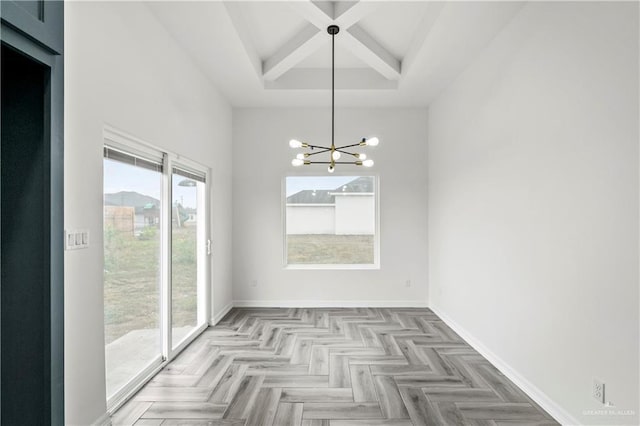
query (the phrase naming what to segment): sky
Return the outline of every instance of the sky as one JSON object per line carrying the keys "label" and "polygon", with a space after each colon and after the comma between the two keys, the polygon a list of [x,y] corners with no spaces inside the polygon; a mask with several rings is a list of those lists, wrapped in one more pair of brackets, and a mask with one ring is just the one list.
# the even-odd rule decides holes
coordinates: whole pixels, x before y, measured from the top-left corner
{"label": "sky", "polygon": [[[162,175],[158,172],[130,165],[116,161],[105,159],[104,164],[104,194],[115,193],[122,191],[132,191],[155,198],[160,200],[162,188]],[[178,184],[187,178],[178,175],[174,175],[173,188],[173,202],[178,201],[185,207],[196,208],[197,204],[197,188],[179,186]]]}
{"label": "sky", "polygon": [[[104,165],[104,193],[116,193],[122,191],[131,191],[150,196],[159,200],[161,195],[162,185],[162,177],[160,173],[111,160],[105,158]],[[286,197],[303,190],[312,189],[321,190],[336,189],[342,185],[358,178],[358,176],[290,176],[286,178]],[[182,187],[177,184],[186,178],[174,175],[173,191],[173,202],[178,201],[185,207],[195,208],[197,204],[197,192],[195,187]]]}

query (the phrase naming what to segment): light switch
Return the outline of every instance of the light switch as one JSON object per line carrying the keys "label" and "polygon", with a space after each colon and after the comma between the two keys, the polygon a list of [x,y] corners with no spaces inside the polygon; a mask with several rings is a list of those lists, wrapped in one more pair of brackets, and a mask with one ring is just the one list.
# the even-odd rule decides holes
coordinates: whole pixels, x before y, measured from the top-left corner
{"label": "light switch", "polygon": [[89,246],[89,230],[65,230],[65,250],[74,250],[86,248]]}
{"label": "light switch", "polygon": [[74,248],[75,244],[75,237],[74,233],[69,231],[65,231],[65,245],[67,250],[72,249]]}

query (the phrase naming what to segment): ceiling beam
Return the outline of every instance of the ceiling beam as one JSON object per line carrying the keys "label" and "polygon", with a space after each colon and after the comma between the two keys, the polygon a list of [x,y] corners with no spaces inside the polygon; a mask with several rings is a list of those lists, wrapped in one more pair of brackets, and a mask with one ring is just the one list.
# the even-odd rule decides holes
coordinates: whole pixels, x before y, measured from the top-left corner
{"label": "ceiling beam", "polygon": [[333,13],[323,6],[323,2],[320,6],[311,1],[294,1],[288,3],[292,9],[298,13],[302,17],[308,21],[319,29],[324,30],[333,23],[333,16],[326,13]]}
{"label": "ceiling beam", "polygon": [[356,4],[358,3],[358,0],[351,1],[343,0],[342,1],[338,1],[334,3],[334,14],[333,16],[335,20],[337,18]]}
{"label": "ceiling beam", "polygon": [[288,41],[273,55],[262,63],[262,70],[263,78],[269,82],[278,78],[323,45],[328,42],[328,37],[314,25],[308,24],[297,34]]}
{"label": "ceiling beam", "polygon": [[315,1],[296,1],[289,3],[291,8],[297,12],[302,17],[320,29],[325,30],[329,25],[334,24],[340,26],[341,31],[346,30],[380,6],[377,2],[349,1],[339,2]]}
{"label": "ceiling beam", "polygon": [[336,42],[346,47],[354,54],[386,79],[396,81],[400,78],[401,68],[401,62],[390,53],[356,23],[378,7],[377,2],[361,1],[355,1],[333,2],[320,0],[290,2],[290,7],[310,23],[294,37],[283,46],[271,57],[262,62],[262,74],[265,82],[272,82],[279,78],[306,57],[318,49],[329,40],[325,33],[325,29],[332,24],[340,26],[341,30]]}
{"label": "ceiling beam", "polygon": [[341,30],[347,30],[365,17],[379,7],[380,2],[368,1],[340,1],[335,4],[335,24],[340,26]]}
{"label": "ceiling beam", "polygon": [[335,19],[336,13],[335,14],[335,9],[336,7],[334,2],[332,1],[320,0],[311,0],[311,3],[320,9],[331,19]]}
{"label": "ceiling beam", "polygon": [[412,40],[409,48],[402,61],[402,74],[405,75],[415,60],[421,50],[425,45],[425,41],[430,33],[441,13],[445,4],[444,2],[430,2],[426,4],[426,9],[420,24]]}
{"label": "ceiling beam", "polygon": [[386,78],[390,80],[399,80],[401,71],[401,62],[397,59],[383,47],[364,30],[357,25],[352,25],[341,38],[341,43],[349,49],[354,54]]}
{"label": "ceiling beam", "polygon": [[[274,90],[331,90],[331,80],[329,71],[325,68],[295,68],[290,70],[275,81],[265,81],[265,89]],[[346,68],[335,70],[336,76],[336,90],[393,90],[398,88],[398,81],[386,79],[373,69],[369,68]]]}
{"label": "ceiling beam", "polygon": [[234,26],[246,53],[248,58],[258,77],[262,77],[262,62],[256,51],[249,32],[248,27],[240,9],[239,3],[231,2],[224,2],[225,7],[230,18]]}

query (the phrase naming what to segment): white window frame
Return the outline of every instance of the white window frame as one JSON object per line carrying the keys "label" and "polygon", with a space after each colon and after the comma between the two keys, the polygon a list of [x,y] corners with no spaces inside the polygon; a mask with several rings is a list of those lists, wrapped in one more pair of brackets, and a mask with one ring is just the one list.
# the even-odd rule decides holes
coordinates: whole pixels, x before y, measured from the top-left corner
{"label": "white window frame", "polygon": [[211,288],[212,260],[211,253],[207,252],[204,261],[204,288],[201,297],[204,308],[202,313],[198,312],[198,325],[176,347],[172,349],[172,336],[171,300],[172,293],[171,282],[172,272],[171,239],[172,223],[171,219],[172,179],[174,163],[205,176],[204,227],[205,245],[209,245],[211,240],[210,225],[210,208],[211,192],[210,179],[211,173],[208,167],[170,151],[158,148],[149,143],[126,133],[112,126],[105,124],[103,128],[103,146],[151,159],[159,160],[163,162],[160,225],[161,223],[161,255],[160,270],[161,278],[160,301],[160,330],[162,339],[161,354],[150,363],[128,383],[111,397],[107,396],[107,411],[110,416],[126,402],[209,326],[208,320],[211,316],[212,303]]}
{"label": "white window frame", "polygon": [[174,166],[199,174],[204,174],[205,180],[205,199],[203,203],[204,248],[205,252],[203,257],[198,259],[204,262],[205,270],[203,279],[204,283],[197,282],[198,287],[203,286],[202,291],[202,301],[197,301],[197,306],[204,302],[204,309],[197,312],[197,326],[173,349],[172,334],[172,327],[171,308],[170,303],[167,304],[168,314],[168,340],[167,345],[169,355],[171,360],[208,327],[208,318],[210,318],[211,307],[210,304],[211,297],[210,280],[211,275],[210,254],[206,252],[207,242],[208,240],[210,245],[209,220],[209,169],[196,162],[181,156],[169,154],[167,157],[167,173],[164,175],[167,180],[167,193],[169,202],[165,208],[169,208],[168,215],[167,233],[168,239],[167,243],[169,247],[168,254],[168,282],[166,286],[168,289],[167,299],[172,301],[172,290],[170,277],[172,277],[171,252],[172,248],[171,239],[172,225],[171,221],[172,195],[172,186],[173,170]]}
{"label": "white window frame", "polygon": [[314,170],[305,173],[287,174],[282,177],[281,182],[281,215],[283,258],[283,269],[288,270],[380,270],[380,264],[380,178],[378,173],[335,173],[327,177],[372,177],[374,180],[374,198],[375,220],[374,251],[374,262],[370,264],[288,264],[288,256],[287,226],[286,219],[287,213],[286,179],[290,177],[321,177],[324,169]]}

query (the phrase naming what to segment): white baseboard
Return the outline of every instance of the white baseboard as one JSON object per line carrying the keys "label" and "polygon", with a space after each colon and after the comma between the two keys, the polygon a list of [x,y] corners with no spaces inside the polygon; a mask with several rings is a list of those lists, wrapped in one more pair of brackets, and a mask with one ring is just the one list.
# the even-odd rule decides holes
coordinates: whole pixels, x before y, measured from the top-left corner
{"label": "white baseboard", "polygon": [[557,421],[563,425],[578,425],[580,422],[536,386],[530,382],[507,363],[489,349],[482,343],[437,307],[430,305],[430,309],[461,337],[479,353],[498,369],[502,373],[514,383],[533,400],[545,410]]}
{"label": "white baseboard", "polygon": [[227,313],[234,307],[234,302],[232,301],[222,308],[218,313],[214,313],[214,315],[211,319],[210,323],[211,325],[215,325],[222,320]]}
{"label": "white baseboard", "polygon": [[106,412],[91,424],[94,426],[111,426],[111,419],[108,413],[107,414]]}
{"label": "white baseboard", "polygon": [[325,301],[319,300],[235,300],[232,304],[236,307],[279,307],[288,308],[292,307],[303,308],[329,308],[338,307],[342,308],[359,307],[395,307],[426,308],[428,303],[412,300],[400,300],[386,301],[376,300],[372,301],[360,300],[329,300]]}

